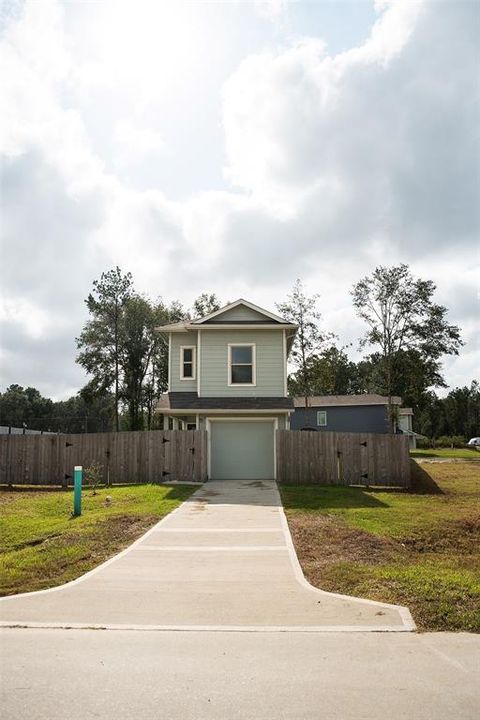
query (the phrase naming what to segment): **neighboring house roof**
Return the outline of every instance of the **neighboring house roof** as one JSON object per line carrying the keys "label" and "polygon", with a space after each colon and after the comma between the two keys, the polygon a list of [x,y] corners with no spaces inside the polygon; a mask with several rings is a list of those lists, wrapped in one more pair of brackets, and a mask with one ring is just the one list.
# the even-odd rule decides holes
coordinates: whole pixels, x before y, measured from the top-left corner
{"label": "neighboring house roof", "polygon": [[399,408],[399,415],[401,416],[405,416],[412,415],[413,417],[413,409],[411,408]]}
{"label": "neighboring house roof", "polygon": [[198,397],[197,392],[172,392],[162,395],[157,405],[157,410],[218,410],[222,409],[231,410],[278,410],[280,409],[289,410],[293,409],[293,402],[292,398],[280,397]]}
{"label": "neighboring house roof", "polygon": [[[308,398],[309,407],[323,407],[346,406],[359,406],[384,405],[388,405],[388,397],[375,394],[362,394],[358,395],[338,395],[316,396]],[[293,399],[295,408],[304,408],[306,405],[304,397],[296,397]],[[392,396],[392,403],[396,405],[401,405],[401,398],[397,396]]]}

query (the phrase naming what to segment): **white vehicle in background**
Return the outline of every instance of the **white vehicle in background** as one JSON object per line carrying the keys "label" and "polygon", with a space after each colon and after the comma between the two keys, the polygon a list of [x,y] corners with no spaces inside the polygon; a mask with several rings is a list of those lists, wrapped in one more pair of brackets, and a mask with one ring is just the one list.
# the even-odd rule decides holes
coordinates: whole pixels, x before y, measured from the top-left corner
{"label": "white vehicle in background", "polygon": [[468,441],[467,446],[480,450],[480,437],[476,437],[472,438]]}

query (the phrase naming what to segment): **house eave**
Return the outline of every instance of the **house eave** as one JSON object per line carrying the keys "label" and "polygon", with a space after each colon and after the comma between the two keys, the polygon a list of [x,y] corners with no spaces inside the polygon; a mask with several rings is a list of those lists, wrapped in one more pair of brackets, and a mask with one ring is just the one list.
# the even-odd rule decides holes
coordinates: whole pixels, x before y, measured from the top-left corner
{"label": "house eave", "polygon": [[290,323],[247,323],[249,324],[237,323],[213,324],[199,325],[192,323],[186,323],[180,327],[176,325],[159,326],[155,328],[158,333],[183,333],[191,331],[208,330],[216,331],[231,330],[276,330],[283,329],[295,331],[298,329],[298,326]]}

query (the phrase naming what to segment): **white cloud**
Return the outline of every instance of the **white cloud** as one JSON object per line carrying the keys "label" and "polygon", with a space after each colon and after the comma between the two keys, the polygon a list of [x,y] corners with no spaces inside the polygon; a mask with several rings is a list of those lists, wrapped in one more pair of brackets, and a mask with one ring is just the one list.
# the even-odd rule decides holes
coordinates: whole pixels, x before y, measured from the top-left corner
{"label": "white cloud", "polygon": [[4,300],[0,306],[0,321],[7,320],[19,325],[30,338],[35,339],[41,338],[50,327],[52,318],[48,315],[46,311],[25,299],[20,298],[15,301]]}
{"label": "white cloud", "polygon": [[[81,10],[50,1],[29,3],[6,27],[0,48],[4,112],[0,150],[4,164],[4,283],[8,301],[3,339],[9,379],[52,387],[56,380],[68,392],[80,374],[73,365],[74,339],[85,317],[83,300],[96,276],[116,263],[133,272],[140,290],[190,303],[198,292],[211,289],[227,300],[241,294],[269,307],[285,296],[296,276],[303,276],[311,292],[320,290],[325,323],[345,342],[355,341],[360,331],[348,294],[352,283],[379,263],[410,262],[416,274],[436,280],[440,299],[451,308],[452,321],[464,326],[468,343],[462,358],[446,362],[448,376],[458,382],[478,368],[478,311],[473,268],[479,225],[475,183],[478,179],[477,40],[474,30],[477,10],[473,3],[379,2],[379,17],[364,45],[332,56],[322,38],[306,37],[273,42],[261,52],[248,55],[226,81],[221,93],[227,179],[238,190],[202,192],[181,201],[174,201],[168,187],[138,186],[130,179],[128,168],[141,175],[146,159],[156,164],[177,153],[148,112],[151,102],[161,103],[171,85],[193,72],[194,58],[207,51],[192,30],[199,19],[185,15],[187,9],[147,4],[131,28],[129,4],[122,5],[117,28],[102,47],[102,34],[82,37],[69,14]],[[15,374],[34,372],[28,359],[38,346],[40,357],[47,358],[50,332],[53,346],[70,355],[68,372],[46,362],[26,381]],[[185,104],[177,117],[195,134],[195,107]],[[277,19],[285,12],[284,3],[268,3],[268,13]],[[110,4],[101,7],[98,27],[106,27]],[[138,55],[123,53],[133,31]],[[157,46],[156,28],[160,25],[164,44]],[[180,172],[192,172],[187,161]]]}
{"label": "white cloud", "polygon": [[134,124],[129,118],[117,121],[114,132],[114,141],[118,146],[117,153],[117,157],[120,164],[136,161],[146,155],[150,156],[152,154],[158,155],[166,150],[165,142],[160,133],[147,127],[138,124]]}
{"label": "white cloud", "polygon": [[256,13],[262,18],[275,22],[283,21],[287,13],[288,0],[253,0],[252,4]]}

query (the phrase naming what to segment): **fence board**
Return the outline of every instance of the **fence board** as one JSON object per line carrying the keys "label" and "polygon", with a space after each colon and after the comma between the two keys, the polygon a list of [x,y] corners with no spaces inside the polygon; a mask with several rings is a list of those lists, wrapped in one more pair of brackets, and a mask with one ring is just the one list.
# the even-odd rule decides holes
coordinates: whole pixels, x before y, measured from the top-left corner
{"label": "fence board", "polygon": [[277,477],[279,482],[302,484],[319,484],[410,487],[410,469],[408,437],[401,435],[362,433],[311,432],[284,430],[277,430]]}
{"label": "fence board", "polygon": [[[207,477],[207,431],[158,431],[60,435],[0,435],[0,485],[23,485],[27,484],[50,485],[66,485],[65,474],[73,476],[73,467],[80,464],[85,468],[95,464],[102,466],[102,482],[114,484],[172,481],[205,481]],[[68,483],[73,484],[70,476]]]}

